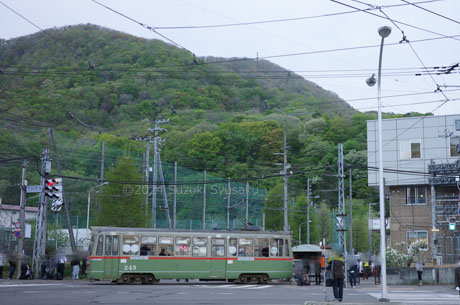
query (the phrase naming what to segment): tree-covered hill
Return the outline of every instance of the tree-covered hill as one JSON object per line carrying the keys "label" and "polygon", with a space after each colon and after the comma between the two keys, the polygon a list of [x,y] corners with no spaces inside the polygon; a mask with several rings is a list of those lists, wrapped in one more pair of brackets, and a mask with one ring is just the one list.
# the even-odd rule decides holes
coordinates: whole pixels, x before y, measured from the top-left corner
{"label": "tree-covered hill", "polygon": [[[207,58],[195,58],[193,54],[158,40],[147,40],[92,25],[84,25],[53,29],[27,36],[0,42],[0,64],[3,70],[2,85],[3,94],[7,93],[9,107],[30,107],[28,115],[60,125],[68,119],[67,113],[71,112],[89,124],[110,127],[123,120],[129,121],[155,117],[164,112],[187,110],[192,109],[234,112],[257,110],[263,113],[271,113],[279,110],[336,114],[346,110],[349,115],[351,108],[335,95],[268,61],[258,60]],[[333,102],[325,107],[322,102]]]}
{"label": "tree-covered hill", "polygon": [[[39,178],[37,171],[41,149],[46,143],[46,126],[54,127],[64,175],[72,178],[64,179],[72,214],[85,215],[87,191],[100,176],[101,142],[105,142],[105,168],[112,176],[124,171],[118,168],[121,159],[132,159],[129,167],[137,173],[126,173],[127,178],[141,175],[145,142],[132,141],[132,135],[145,136],[156,119],[170,119],[169,124],[161,125],[169,131],[163,134],[165,142],[161,147],[161,159],[165,163],[177,162],[179,166],[200,173],[206,170],[209,174],[221,179],[250,180],[252,186],[266,189],[268,193],[266,205],[276,210],[282,203],[281,178],[267,178],[279,173],[280,153],[283,147],[283,132],[287,133],[288,160],[292,165],[293,176],[289,180],[289,197],[294,198],[295,208],[291,220],[292,229],[304,221],[306,178],[312,179],[312,195],[318,205],[322,202],[321,215],[326,215],[327,209],[337,205],[337,193],[333,191],[337,183],[337,143],[344,143],[344,159],[348,168],[353,168],[354,198],[364,203],[375,200],[375,192],[367,187],[366,167],[366,119],[376,119],[375,113],[358,113],[336,95],[269,61],[234,58],[196,57],[188,52],[157,40],[148,40],[92,25],[79,25],[45,31],[6,41],[0,39],[0,151],[3,161],[0,170],[0,195],[4,203],[17,204],[20,194],[15,186],[20,180],[20,162],[13,158],[33,155],[28,170],[29,185],[38,184]],[[112,194],[100,202],[116,203],[120,194]],[[276,212],[270,225],[276,230],[280,213]],[[221,217],[225,208],[216,207],[216,217]],[[367,215],[367,208],[363,207],[355,213]],[[150,164],[154,160],[151,149]]]}

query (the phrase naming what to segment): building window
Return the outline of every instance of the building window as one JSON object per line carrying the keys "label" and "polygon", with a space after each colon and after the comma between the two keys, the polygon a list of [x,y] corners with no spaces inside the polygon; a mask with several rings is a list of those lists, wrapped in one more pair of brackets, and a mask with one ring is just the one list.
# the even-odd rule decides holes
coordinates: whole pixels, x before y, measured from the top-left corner
{"label": "building window", "polygon": [[456,119],[458,120],[455,120],[455,127],[456,131],[460,131],[460,120]]}
{"label": "building window", "polygon": [[422,245],[421,250],[423,251],[427,251],[428,249],[428,231],[407,231],[406,234],[406,238],[408,249],[414,242],[419,242],[419,245]]}
{"label": "building window", "polygon": [[406,192],[406,204],[426,204],[426,195],[425,186],[408,186]]}
{"label": "building window", "polygon": [[450,137],[450,156],[452,157],[456,156],[460,156],[460,154],[458,151],[457,153],[457,148],[460,144],[460,137],[456,136],[458,137]]}
{"label": "building window", "polygon": [[403,160],[420,159],[421,157],[421,140],[417,140],[411,139],[413,140],[406,140],[400,141],[400,159]]}
{"label": "building window", "polygon": [[454,241],[454,246],[456,251],[459,251],[460,249],[460,232],[455,232]]}

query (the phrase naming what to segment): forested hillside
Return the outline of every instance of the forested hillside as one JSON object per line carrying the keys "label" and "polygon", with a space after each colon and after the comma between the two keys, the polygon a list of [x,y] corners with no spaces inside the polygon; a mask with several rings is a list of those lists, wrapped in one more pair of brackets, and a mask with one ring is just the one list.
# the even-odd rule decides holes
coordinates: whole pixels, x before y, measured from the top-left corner
{"label": "forested hillside", "polygon": [[[324,231],[331,221],[327,216],[331,208],[337,207],[337,166],[337,143],[344,143],[344,158],[347,170],[353,167],[353,193],[357,211],[353,215],[367,215],[367,203],[375,201],[375,192],[367,187],[366,120],[377,118],[374,113],[363,114],[356,111],[334,94],[266,60],[233,59],[199,57],[160,41],[143,39],[93,25],[80,25],[56,29],[6,41],[0,39],[0,139],[2,159],[13,159],[0,169],[0,196],[6,204],[18,204],[19,192],[15,187],[20,179],[20,163],[13,158],[33,155],[28,167],[29,184],[38,184],[37,168],[42,145],[46,145],[46,126],[54,127],[65,174],[69,204],[74,215],[85,215],[87,191],[100,176],[101,141],[106,145],[105,165],[110,178],[120,172],[119,165],[135,173],[125,176],[142,178],[142,155],[145,151],[145,142],[133,141],[130,137],[146,135],[156,119],[170,119],[169,123],[161,126],[169,130],[161,135],[166,140],[161,148],[161,161],[171,164],[176,161],[180,167],[200,173],[205,170],[216,179],[247,179],[255,187],[267,189],[267,228],[280,229],[281,214],[275,208],[282,206],[282,179],[273,175],[279,174],[281,158],[283,143],[283,132],[287,133],[288,159],[293,174],[289,180],[289,197],[295,201],[290,218],[291,229],[295,232],[300,223],[305,222],[306,177],[311,177],[314,202],[313,219],[312,240],[330,236],[331,230]],[[366,223],[363,219],[354,234],[367,234]],[[113,194],[100,201],[110,204],[117,204],[117,197]],[[131,165],[123,164],[122,160],[131,159]],[[216,218],[225,212],[216,209]]]}

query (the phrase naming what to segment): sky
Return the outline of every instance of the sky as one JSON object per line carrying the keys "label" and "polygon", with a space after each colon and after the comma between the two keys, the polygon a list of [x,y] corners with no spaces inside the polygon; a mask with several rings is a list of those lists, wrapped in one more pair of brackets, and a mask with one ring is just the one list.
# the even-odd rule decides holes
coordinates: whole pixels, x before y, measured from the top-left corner
{"label": "sky", "polygon": [[[330,91],[335,93],[359,111],[377,110],[377,86],[369,87],[365,82],[374,72],[377,76],[381,38],[377,29],[382,26],[391,26],[391,35],[384,40],[381,83],[382,111],[397,113],[417,112],[443,115],[460,113],[460,68],[454,68],[450,74],[445,74],[446,69],[460,62],[460,0],[230,0],[97,0],[99,4],[91,0],[0,0],[0,39],[9,39],[35,33],[41,29],[91,23],[140,37],[168,41],[163,36],[198,56],[264,58],[296,73]],[[282,19],[292,19],[284,21],[228,26],[196,28],[202,26],[247,23]],[[157,33],[138,24],[129,18],[154,28]],[[400,43],[403,37],[402,30],[409,43]]]}

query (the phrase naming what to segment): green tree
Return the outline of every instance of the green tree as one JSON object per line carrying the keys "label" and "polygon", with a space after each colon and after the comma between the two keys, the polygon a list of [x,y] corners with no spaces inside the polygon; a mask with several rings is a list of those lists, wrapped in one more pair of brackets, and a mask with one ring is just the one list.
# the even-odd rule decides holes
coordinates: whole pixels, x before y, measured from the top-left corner
{"label": "green tree", "polygon": [[265,230],[283,230],[284,225],[283,202],[283,184],[278,184],[269,191],[267,200],[265,204]]}
{"label": "green tree", "polygon": [[331,211],[327,206],[325,202],[321,202],[319,209],[316,215],[318,235],[319,239],[322,240],[323,238],[326,240],[326,244],[330,244],[333,242],[332,237],[332,224],[333,226],[331,219]]}
{"label": "green tree", "polygon": [[103,192],[101,200],[101,208],[99,213],[97,213],[97,224],[101,226],[139,227],[146,224],[146,220],[144,202],[145,196],[142,191],[144,188],[128,183],[134,181],[142,181],[142,176],[136,168],[134,162],[127,158],[122,158],[113,168],[106,173],[106,179],[114,182],[109,182],[109,184],[102,188]]}

